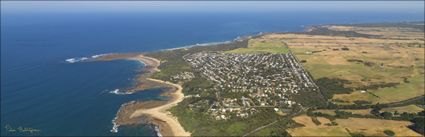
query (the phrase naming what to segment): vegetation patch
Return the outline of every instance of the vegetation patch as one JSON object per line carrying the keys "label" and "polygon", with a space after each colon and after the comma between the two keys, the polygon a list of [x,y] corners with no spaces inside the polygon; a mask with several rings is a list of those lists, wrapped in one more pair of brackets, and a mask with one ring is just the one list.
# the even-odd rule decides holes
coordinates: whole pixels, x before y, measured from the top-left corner
{"label": "vegetation patch", "polygon": [[383,132],[388,136],[394,136],[396,134],[391,130],[384,130]]}
{"label": "vegetation patch", "polygon": [[380,36],[364,34],[358,33],[354,31],[338,31],[329,29],[325,27],[317,26],[313,27],[310,32],[304,32],[305,34],[322,35],[339,36],[356,37],[369,37],[373,38],[374,37],[378,37]]}
{"label": "vegetation patch", "polygon": [[284,54],[289,53],[289,50],[287,46],[284,42],[277,40],[272,40],[254,39],[250,39],[248,43],[248,47],[246,48],[239,48],[234,50],[226,51],[226,53],[248,54],[265,53]]}
{"label": "vegetation patch", "polygon": [[321,78],[316,80],[316,84],[317,84],[324,95],[327,99],[331,99],[332,98],[334,94],[344,94],[351,93],[353,90],[349,88],[344,87],[344,84],[348,84],[351,83],[347,80],[340,79],[336,78],[328,78],[324,77],[326,78]]}

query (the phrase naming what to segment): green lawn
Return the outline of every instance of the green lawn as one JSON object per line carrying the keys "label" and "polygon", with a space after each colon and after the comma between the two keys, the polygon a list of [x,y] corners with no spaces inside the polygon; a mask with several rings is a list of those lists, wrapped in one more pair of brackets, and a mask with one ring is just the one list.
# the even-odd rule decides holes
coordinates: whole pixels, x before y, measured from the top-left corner
{"label": "green lawn", "polygon": [[400,101],[411,98],[419,96],[424,95],[424,77],[420,75],[418,75],[407,79],[411,82],[407,83],[403,83],[396,87],[381,88],[376,90],[372,90],[371,92],[372,92],[380,97],[380,101],[378,102],[385,103]]}
{"label": "green lawn", "polygon": [[240,48],[228,51],[226,51],[226,53],[230,53],[247,54],[265,53],[284,54],[285,54],[289,52],[289,50],[287,46],[284,42],[276,40],[269,40],[265,41],[253,39],[250,39],[248,43],[248,47],[246,48]]}

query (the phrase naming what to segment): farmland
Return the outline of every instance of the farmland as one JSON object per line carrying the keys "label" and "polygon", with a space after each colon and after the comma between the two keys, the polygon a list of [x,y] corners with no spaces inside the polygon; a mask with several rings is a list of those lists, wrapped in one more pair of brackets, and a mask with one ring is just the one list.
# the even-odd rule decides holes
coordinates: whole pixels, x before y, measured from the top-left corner
{"label": "farmland", "polygon": [[248,42],[248,47],[244,48],[240,48],[228,51],[225,52],[227,53],[231,53],[246,54],[265,53],[266,53],[285,54],[289,52],[289,50],[287,46],[283,41],[277,40],[273,40],[257,38],[255,39],[250,39]]}
{"label": "farmland", "polygon": [[[280,40],[285,42],[289,48],[297,57],[302,62],[304,67],[310,72],[314,79],[319,80],[324,78],[340,80],[346,80],[347,82],[343,84],[343,88],[348,88],[353,91],[349,93],[346,92],[333,95],[331,99],[350,104],[352,104],[356,101],[367,101],[373,103],[386,103],[400,101],[422,95],[424,94],[424,64],[424,40],[417,35],[423,35],[423,32],[415,32],[410,33],[404,32],[396,33],[399,35],[393,36],[386,36],[382,38],[351,37],[341,36],[316,35],[302,34],[272,34],[263,36],[262,39],[270,40]],[[394,33],[395,29],[383,29],[380,31],[390,31]],[[414,35],[412,38],[404,35]],[[369,31],[368,34],[376,34]],[[405,36],[402,40],[400,36]],[[365,34],[364,29],[361,32]],[[337,93],[339,91],[331,91]],[[340,29],[342,27],[335,27]]]}
{"label": "farmland", "polygon": [[396,112],[401,113],[405,112],[410,113],[416,113],[424,110],[424,109],[415,105],[409,105],[405,106],[399,107],[386,108],[381,111],[392,112],[392,113]]}
{"label": "farmland", "polygon": [[334,127],[326,126],[325,123],[330,123],[330,121],[328,119],[321,117],[316,118],[323,124],[317,125],[313,122],[311,117],[304,115],[302,115],[294,118],[293,119],[294,121],[298,123],[303,125],[304,127],[297,128],[293,129],[288,129],[288,131],[291,135],[296,136],[350,136],[349,133],[346,132],[344,128],[338,127]]}
{"label": "farmland", "polygon": [[387,136],[384,132],[385,130],[389,130],[395,133],[396,136],[422,136],[406,127],[412,123],[404,121],[384,120],[379,119],[359,118],[337,119],[333,121],[327,119],[322,117],[317,117],[317,119],[321,124],[317,124],[313,122],[313,118],[305,115],[302,115],[297,117],[293,118],[297,123],[304,125],[303,127],[292,129],[287,130],[291,135],[296,136],[349,136],[355,134],[361,134],[367,136]]}
{"label": "farmland", "polygon": [[[293,118],[295,122],[305,126],[285,130],[293,136],[355,136],[359,135],[368,136],[385,136],[393,134],[397,136],[421,136],[411,128],[416,118],[424,117],[416,114],[423,112],[422,105],[413,104],[407,101],[424,95],[424,31],[410,26],[405,28],[388,25],[384,26],[367,26],[363,25],[353,26],[338,26],[328,25],[313,29],[305,33],[277,33],[264,35],[259,38],[263,41],[282,41],[299,60],[316,82],[322,93],[330,103],[349,108],[361,107],[361,109],[323,109],[313,110],[319,115],[303,115]],[[363,107],[365,105],[391,104],[396,103],[398,107],[389,107],[381,109],[372,107]]]}

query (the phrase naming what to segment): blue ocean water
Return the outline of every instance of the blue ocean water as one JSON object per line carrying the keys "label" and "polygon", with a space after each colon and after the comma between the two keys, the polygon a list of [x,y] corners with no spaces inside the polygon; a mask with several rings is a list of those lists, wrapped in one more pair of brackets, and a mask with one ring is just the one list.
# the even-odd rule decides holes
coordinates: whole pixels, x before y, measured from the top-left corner
{"label": "blue ocean water", "polygon": [[[220,9],[220,4],[193,4],[194,11],[188,10],[181,6],[173,10],[169,9],[170,5],[161,8],[162,1],[148,9],[136,8],[129,10],[121,4],[96,7],[95,4],[88,4],[81,2],[72,6],[67,6],[59,2],[47,3],[1,2],[1,135],[151,135],[155,135],[152,129],[143,125],[132,127],[121,127],[119,133],[111,133],[112,120],[121,104],[134,100],[145,100],[160,99],[161,89],[153,89],[130,95],[119,95],[108,93],[112,90],[131,86],[133,77],[144,67],[142,63],[131,61],[92,62],[78,63],[67,63],[64,59],[107,53],[145,52],[178,47],[200,43],[223,41],[231,40],[239,36],[258,34],[260,32],[272,32],[303,31],[305,26],[323,24],[383,22],[416,21],[424,21],[423,2],[413,2],[413,4],[395,3],[391,6],[406,7],[392,9],[385,8],[386,1],[382,3],[376,2],[375,7],[363,9],[355,9],[368,6],[372,4],[359,2],[347,10],[340,7],[334,10],[326,6],[322,8],[305,10],[287,2],[275,2],[271,4],[254,4],[246,6],[237,6],[233,9],[231,5],[224,9]],[[24,127],[41,130],[33,133],[8,131],[12,128]],[[413,9],[408,6],[422,4],[418,9]],[[208,10],[203,10],[202,6],[206,6]],[[135,3],[143,6],[144,2]],[[102,10],[89,10],[98,8]]]}

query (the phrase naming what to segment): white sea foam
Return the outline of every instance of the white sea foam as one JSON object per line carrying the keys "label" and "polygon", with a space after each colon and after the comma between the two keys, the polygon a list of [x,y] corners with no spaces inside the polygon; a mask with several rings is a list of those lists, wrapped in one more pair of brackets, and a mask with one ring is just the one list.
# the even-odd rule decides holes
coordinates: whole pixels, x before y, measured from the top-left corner
{"label": "white sea foam", "polygon": [[115,89],[111,91],[108,92],[114,94],[121,95],[132,94],[128,92],[121,92],[120,89]]}
{"label": "white sea foam", "polygon": [[81,59],[80,57],[80,61],[83,61],[88,59],[90,59],[86,57],[82,57]]}
{"label": "white sea foam", "polygon": [[74,63],[86,60],[90,59],[86,57],[81,57],[79,58],[70,58],[65,60],[65,61],[70,63]]}
{"label": "white sea foam", "polygon": [[117,133],[119,130],[118,129],[120,125],[116,123],[117,118],[118,119],[117,115],[118,117],[118,114],[125,105],[126,107],[126,105],[134,103],[136,101],[130,101],[130,102],[122,104],[120,107],[120,108],[116,114],[116,115],[112,121],[113,126],[111,130],[110,131],[110,132],[115,133]]}
{"label": "white sea foam", "polygon": [[[199,46],[210,46],[222,44],[228,44],[234,41],[223,41],[221,42],[215,42],[203,43],[199,44],[199,43],[193,45],[189,45],[181,47],[174,48],[164,49],[165,50],[172,50],[183,49]],[[238,39],[237,37],[236,39]]]}
{"label": "white sea foam", "polygon": [[75,63],[76,61],[76,59],[74,58],[71,58],[64,60],[70,63]]}
{"label": "white sea foam", "polygon": [[109,92],[110,93],[119,94],[119,89],[116,89]]}
{"label": "white sea foam", "polygon": [[155,124],[154,129],[158,137],[162,137],[162,134],[160,132],[159,126],[156,126]]}
{"label": "white sea foam", "polygon": [[[197,43],[193,45],[189,45],[175,48],[163,49],[164,50],[170,50],[185,49],[198,46],[211,46],[223,44],[227,44],[237,41],[242,41],[242,40],[251,38],[253,36],[239,36],[237,37],[232,40],[218,42],[214,42],[200,43],[202,44],[198,43]],[[258,34],[254,36],[262,35],[265,33],[261,32]]]}
{"label": "white sea foam", "polygon": [[109,55],[109,53],[107,54],[102,54],[94,55],[90,57],[78,57],[66,59],[65,61],[70,63],[74,63],[83,61],[97,58],[102,56]]}
{"label": "white sea foam", "polygon": [[107,54],[100,54],[91,56],[91,58],[97,58],[102,56],[109,55],[109,53]]}
{"label": "white sea foam", "polygon": [[118,128],[119,126],[116,122],[117,117],[115,117],[112,121],[113,125],[112,130],[111,128],[110,132],[115,133],[119,132],[118,131]]}

